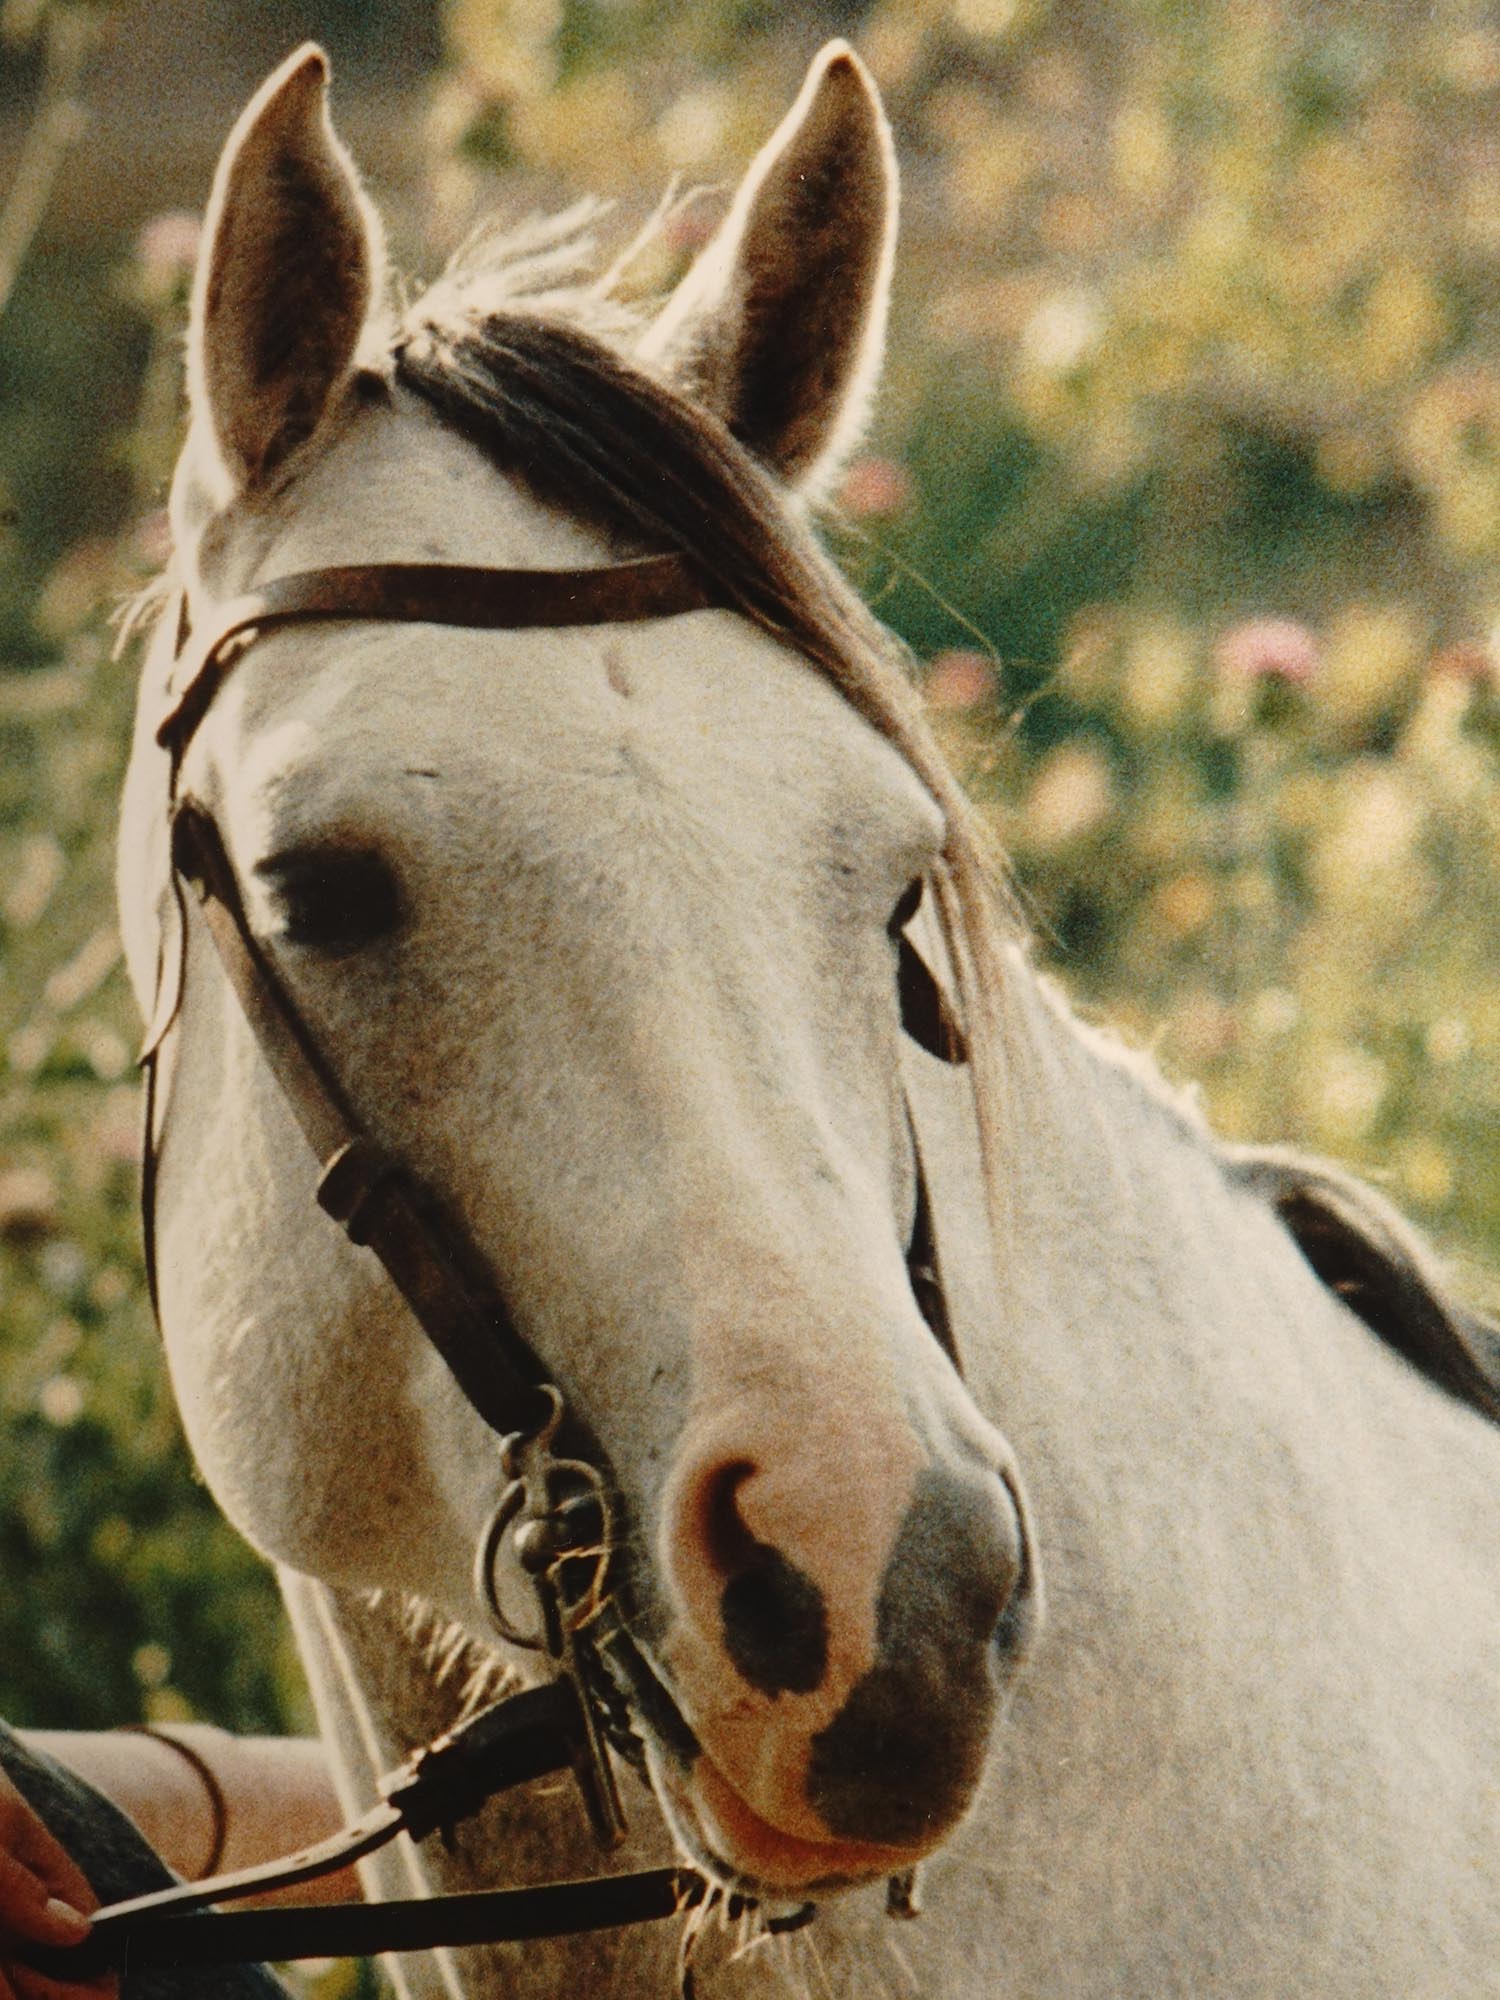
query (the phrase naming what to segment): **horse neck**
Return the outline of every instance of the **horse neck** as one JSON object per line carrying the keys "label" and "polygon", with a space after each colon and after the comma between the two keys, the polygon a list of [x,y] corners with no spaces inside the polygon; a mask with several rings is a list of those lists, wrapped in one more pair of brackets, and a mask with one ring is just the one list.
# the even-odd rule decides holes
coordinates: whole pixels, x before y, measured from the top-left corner
{"label": "horse neck", "polygon": [[1173,1095],[1150,1063],[1077,1018],[1018,949],[1010,954],[1004,1010],[1008,1076],[1002,1118],[1005,1148],[1000,1226],[1010,1284],[1026,1286],[1034,1311],[1041,1293],[1073,1323],[1076,1358],[1096,1371],[1122,1352],[1119,1330],[1126,1330],[1129,1367],[1150,1366],[1150,1355],[1132,1351],[1148,1327],[1151,1353],[1183,1343],[1219,1345],[1211,1328],[1203,1326],[1203,1288],[1226,1260],[1240,1257],[1258,1235],[1249,1207],[1225,1179],[1212,1139],[1188,1101]]}
{"label": "horse neck", "polygon": [[[1265,1621],[1268,1640],[1323,1630],[1340,1599],[1368,1593],[1349,1630],[1369,1617],[1371,1566],[1437,1549],[1461,1566],[1497,1554],[1482,1497],[1496,1475],[1500,1441],[1493,1427],[1432,1388],[1322,1286],[1271,1209],[1225,1174],[1218,1148],[1190,1105],[1170,1092],[1150,1065],[1079,1022],[1017,952],[1006,997],[1008,1070],[999,1280],[987,1339],[970,1356],[976,1399],[1011,1438],[1038,1509],[1040,1548],[1055,1581],[1053,1631],[1139,1616],[1143,1634],[1196,1619]],[[1445,1561],[1435,1556],[1413,1588],[1416,1599],[1454,1591]],[[1428,1604],[1429,1632],[1449,1627],[1453,1612]]]}

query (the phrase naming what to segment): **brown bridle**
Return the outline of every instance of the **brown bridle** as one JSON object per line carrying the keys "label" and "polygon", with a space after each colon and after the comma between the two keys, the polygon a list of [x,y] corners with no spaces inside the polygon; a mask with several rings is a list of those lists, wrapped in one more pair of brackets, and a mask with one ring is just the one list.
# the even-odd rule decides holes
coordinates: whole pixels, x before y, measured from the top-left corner
{"label": "brown bridle", "polygon": [[565,570],[503,569],[441,563],[338,566],[288,574],[218,606],[213,621],[196,634],[179,627],[179,651],[168,682],[166,711],[157,724],[157,739],[178,761],[231,668],[254,639],[285,625],[326,621],[412,623],[485,630],[560,628],[657,619],[710,608],[719,603],[681,556],[665,554],[597,567]]}
{"label": "brown bridle", "polygon": [[[382,622],[500,630],[637,622],[708,608],[711,598],[681,557],[667,556],[565,571],[492,569],[446,564],[383,564],[333,567],[288,574],[221,605],[199,631],[186,626],[185,598],[157,741],[171,753],[170,808],[173,878],[196,889],[210,937],[263,1053],[320,1166],[317,1201],[357,1244],[374,1251],[480,1416],[498,1435],[539,1431],[549,1414],[539,1395],[547,1376],[481,1266],[429,1192],[421,1191],[366,1135],[340,1083],[248,924],[232,867],[212,816],[180,789],[181,766],[195,733],[234,666],[258,639],[287,626],[327,622]],[[598,1453],[597,1439],[578,1437],[572,1419],[567,1443]],[[148,1131],[148,1186],[154,1183],[155,1134]]]}
{"label": "brown bridle", "polygon": [[[561,1934],[670,1915],[709,1893],[705,1879],[689,1868],[418,1902],[187,1918],[184,1913],[332,1871],[404,1830],[417,1836],[470,1814],[496,1792],[551,1770],[573,1769],[595,1837],[614,1847],[625,1829],[605,1738],[612,1695],[598,1659],[613,1542],[608,1464],[601,1444],[572,1414],[513,1319],[490,1272],[438,1198],[374,1143],[248,921],[231,862],[212,816],[180,787],[183,762],[194,734],[233,667],[261,635],[292,625],[329,621],[419,623],[493,631],[637,622],[709,609],[719,602],[682,556],[670,555],[565,571],[488,569],[446,564],[383,564],[322,568],[281,577],[222,605],[194,632],[180,603],[176,651],[156,736],[169,753],[172,878],[194,890],[207,931],[260,1049],[319,1164],[318,1204],[385,1268],[473,1408],[497,1435],[508,1484],[480,1549],[478,1584],[503,1638],[550,1653],[559,1679],[492,1708],[384,1784],[382,1805],[332,1841],[288,1861],[143,1897],[100,1914],[85,1945],[48,1958],[67,1975],[107,1964],[198,1964],[378,1951]],[[902,1016],[913,1035],[946,1061],[963,1060],[962,1037],[907,939],[899,939]],[[933,1333],[958,1365],[937,1266],[928,1189],[918,1153],[916,1222],[907,1260],[914,1294]],[[157,1059],[180,1001],[180,978],[166,1022],[158,1022],[145,1059],[148,1084],[143,1199],[152,1293]],[[519,1627],[502,1602],[497,1567],[506,1546],[529,1578],[540,1607],[535,1630]],[[910,1877],[895,1878],[887,1906],[898,1916],[916,1913]]]}

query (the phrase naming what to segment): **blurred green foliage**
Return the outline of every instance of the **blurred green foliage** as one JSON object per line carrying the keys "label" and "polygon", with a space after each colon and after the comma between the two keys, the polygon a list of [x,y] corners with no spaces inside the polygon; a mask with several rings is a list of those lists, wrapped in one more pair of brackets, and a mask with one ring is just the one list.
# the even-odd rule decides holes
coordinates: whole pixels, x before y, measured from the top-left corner
{"label": "blurred green foliage", "polygon": [[[0,465],[17,514],[1,557],[12,589],[2,622],[6,669],[0,676],[0,1142],[0,1398],[6,1442],[0,1468],[0,1711],[17,1720],[88,1728],[135,1718],[222,1714],[240,1727],[275,1728],[297,1709],[296,1682],[279,1631],[279,1604],[267,1573],[223,1523],[187,1463],[143,1292],[137,1207],[138,1093],[132,1072],[138,1026],[122,980],[112,906],[113,818],[133,699],[128,671],[112,659],[112,617],[124,592],[146,581],[161,533],[145,503],[155,486],[175,419],[175,341],[186,276],[181,238],[123,263],[117,247],[37,259],[22,270],[0,347]],[[91,292],[101,327],[74,318],[78,295]]]}
{"label": "blurred green foliage", "polygon": [[[592,186],[639,214],[669,178],[728,184],[789,102],[804,58],[830,33],[853,34],[889,99],[906,181],[906,222],[888,396],[869,450],[848,470],[833,531],[843,556],[921,660],[936,718],[1015,859],[1044,943],[1076,989],[1201,1085],[1215,1119],[1233,1134],[1291,1138],[1355,1161],[1448,1239],[1482,1258],[1500,1237],[1500,692],[1500,31],[1471,0],[1295,7],[1280,0],[814,0],[773,8],[751,0],[444,0],[442,64],[411,122],[429,157],[430,239],[453,241],[510,176],[540,199]],[[19,1718],[74,1725],[195,1712],[243,1728],[296,1716],[298,1698],[266,1575],[223,1526],[185,1463],[144,1304],[134,1212],[134,1020],[119,974],[109,886],[113,804],[128,731],[130,667],[110,661],[109,610],[161,557],[160,489],[177,429],[176,345],[193,230],[165,216],[131,249],[107,243],[29,261],[0,337],[0,479],[14,514],[0,545],[0,1335],[7,1450],[0,1457],[0,1708]],[[642,284],[670,279],[715,213],[712,194],[643,264]],[[429,33],[431,8],[382,11]]]}

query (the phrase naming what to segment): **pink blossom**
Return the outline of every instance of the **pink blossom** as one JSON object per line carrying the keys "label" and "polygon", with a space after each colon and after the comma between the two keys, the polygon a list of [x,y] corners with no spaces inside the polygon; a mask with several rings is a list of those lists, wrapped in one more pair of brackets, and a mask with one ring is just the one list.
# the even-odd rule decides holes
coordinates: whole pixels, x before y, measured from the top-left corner
{"label": "pink blossom", "polygon": [[979,652],[954,650],[944,652],[935,657],[929,666],[924,685],[925,698],[929,707],[939,710],[961,710],[975,707],[992,698],[997,687],[993,661]]}
{"label": "pink blossom", "polygon": [[1489,650],[1476,641],[1459,641],[1443,647],[1433,654],[1429,663],[1429,673],[1477,683],[1488,683],[1494,678],[1495,665]]}
{"label": "pink blossom", "polygon": [[1268,617],[1248,620],[1225,633],[1218,642],[1215,656],[1222,671],[1234,677],[1253,680],[1276,678],[1297,685],[1314,679],[1320,663],[1318,644],[1312,633],[1302,623],[1286,618]]}
{"label": "pink blossom", "polygon": [[838,495],[843,511],[855,518],[868,518],[894,515],[906,507],[912,496],[912,481],[904,467],[888,457],[865,455],[855,460],[847,469]]}

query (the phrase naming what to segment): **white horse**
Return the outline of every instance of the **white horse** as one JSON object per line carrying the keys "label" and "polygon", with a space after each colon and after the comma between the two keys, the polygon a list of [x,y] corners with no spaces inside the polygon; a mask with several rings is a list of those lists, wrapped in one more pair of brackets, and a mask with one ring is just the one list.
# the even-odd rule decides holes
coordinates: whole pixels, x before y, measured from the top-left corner
{"label": "white horse", "polygon": [[[1487,1330],[1447,1300],[1426,1253],[1369,1192],[1288,1158],[1231,1154],[1140,1064],[1076,1022],[1034,973],[888,643],[831,571],[804,519],[861,425],[881,351],[896,204],[891,144],[872,84],[848,48],[833,45],[749,174],[717,238],[660,311],[634,314],[578,273],[562,229],[482,254],[396,318],[375,218],[327,121],[322,54],[295,54],[246,109],[220,163],[190,327],[191,428],[174,487],[171,579],[195,624],[252,583],[327,563],[430,559],[555,569],[677,548],[734,607],[629,625],[492,633],[350,621],[265,635],[230,675],[194,739],[181,780],[219,821],[253,926],[371,1127],[459,1212],[526,1335],[609,1453],[624,1530],[619,1591],[652,1691],[636,1712],[651,1788],[630,1780],[633,1860],[689,1857],[776,1902],[818,1897],[817,1921],[783,1940],[709,1928],[699,1958],[708,1993],[1100,2000],[1472,2000],[1500,1991],[1500,1458]],[[278,1565],[349,1800],[460,1707],[468,1679],[517,1672],[474,1593],[473,1552],[501,1488],[495,1445],[375,1266],[312,1207],[313,1164],[202,931],[169,895],[160,712],[174,634],[163,629],[149,658],[124,813],[122,898],[131,972],[148,1015],[181,945],[185,985],[158,1058],[160,1310],[187,1432],[226,1513]],[[410,1994],[670,1993],[676,1942],[661,1929],[407,1963]],[[589,1872],[595,1860],[568,1800],[544,1794],[497,1804],[455,1843],[374,1874],[458,1887]],[[965,1024],[968,1065],[942,1064],[902,1034],[896,954],[911,923]],[[908,1261],[920,1142],[959,1374],[918,1307]],[[921,1922],[886,1922],[880,1879],[930,1856]]]}

